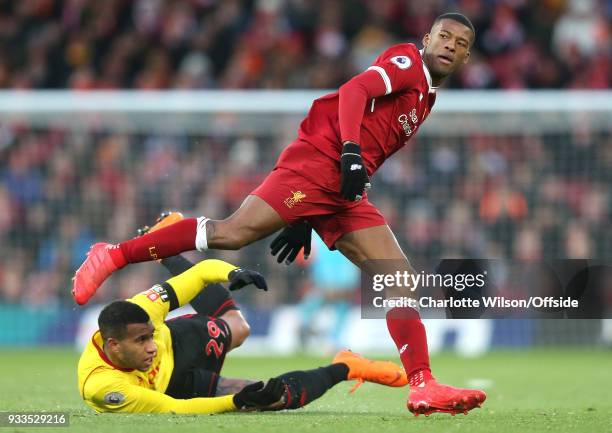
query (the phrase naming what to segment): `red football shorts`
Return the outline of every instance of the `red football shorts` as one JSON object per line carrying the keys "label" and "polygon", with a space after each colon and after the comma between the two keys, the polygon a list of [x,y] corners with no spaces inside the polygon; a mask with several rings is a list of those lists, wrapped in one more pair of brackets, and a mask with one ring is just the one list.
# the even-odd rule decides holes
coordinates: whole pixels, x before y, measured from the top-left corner
{"label": "red football shorts", "polygon": [[[340,197],[339,192],[330,188],[333,184],[339,191],[339,165],[335,167],[335,162],[312,148],[308,157],[294,161],[299,165],[300,173],[286,167],[297,155],[287,154],[293,144],[292,143],[280,157],[278,165],[251,194],[258,196],[274,208],[288,225],[304,220],[308,221],[330,249],[334,247],[335,242],[345,234],[362,229],[388,224],[376,207],[370,203],[366,194],[361,201],[351,202]],[[309,180],[301,173],[309,173]]]}

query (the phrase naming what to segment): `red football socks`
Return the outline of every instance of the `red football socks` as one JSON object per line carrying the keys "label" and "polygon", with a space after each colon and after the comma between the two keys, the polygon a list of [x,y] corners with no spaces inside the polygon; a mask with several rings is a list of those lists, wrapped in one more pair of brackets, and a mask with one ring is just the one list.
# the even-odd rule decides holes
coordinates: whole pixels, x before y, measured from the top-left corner
{"label": "red football socks", "polygon": [[117,269],[120,269],[126,266],[127,262],[123,253],[120,247],[117,243],[116,245],[113,245],[107,250],[113,262]]}
{"label": "red football socks", "polygon": [[388,311],[386,316],[387,324],[390,334],[399,350],[400,358],[407,374],[410,386],[416,386],[428,381],[432,378],[430,367],[426,333],[417,310],[406,307],[403,308],[397,307]]}
{"label": "red football socks", "polygon": [[[120,243],[119,246],[124,258],[127,263],[134,263],[161,259],[174,256],[186,251],[195,250],[195,242],[197,230],[197,218],[187,218],[173,224],[142,236]],[[116,262],[115,258],[112,259]]]}

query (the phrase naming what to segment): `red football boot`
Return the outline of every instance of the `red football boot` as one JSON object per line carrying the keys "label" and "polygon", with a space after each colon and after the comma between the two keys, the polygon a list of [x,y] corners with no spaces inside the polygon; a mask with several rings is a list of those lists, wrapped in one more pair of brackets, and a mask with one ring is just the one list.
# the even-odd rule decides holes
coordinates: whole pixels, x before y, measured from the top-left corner
{"label": "red football boot", "polygon": [[417,386],[411,387],[407,406],[410,411],[416,416],[423,414],[427,416],[435,412],[449,413],[453,415],[460,413],[467,414],[468,411],[481,406],[486,398],[485,392],[480,390],[455,388],[451,386],[440,384],[434,379]]}
{"label": "red football boot", "polygon": [[118,246],[106,243],[97,243],[92,246],[87,254],[87,258],[77,270],[73,279],[73,285],[72,294],[77,304],[82,305],[87,303],[101,285],[118,267],[113,261],[109,252],[110,248],[118,248]]}
{"label": "red football boot", "polygon": [[[96,243],[91,248],[84,263],[77,270],[73,279],[73,285],[72,294],[77,304],[82,305],[86,304],[106,279],[115,271],[119,268],[112,259],[109,250],[118,246],[106,243]],[[179,212],[165,212],[160,215],[153,227],[146,226],[138,230],[138,235],[140,236],[149,232],[153,232],[183,219],[183,215]]]}

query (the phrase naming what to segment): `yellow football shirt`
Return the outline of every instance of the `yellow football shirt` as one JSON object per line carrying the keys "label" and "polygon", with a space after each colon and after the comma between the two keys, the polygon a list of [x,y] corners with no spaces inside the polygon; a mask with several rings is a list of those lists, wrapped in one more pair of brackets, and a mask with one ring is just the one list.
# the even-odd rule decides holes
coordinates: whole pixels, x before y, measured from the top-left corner
{"label": "yellow football shirt", "polygon": [[174,365],[174,357],[170,331],[164,322],[171,306],[176,307],[184,305],[191,301],[207,284],[228,281],[228,274],[237,267],[219,260],[204,260],[183,273],[168,280],[162,285],[157,285],[146,291],[140,293],[128,300],[139,305],[148,313],[155,328],[154,339],[157,346],[157,354],[149,370],[145,372],[132,369],[123,369],[113,364],[104,353],[102,339],[99,331],[95,332],[82,354],[78,364],[78,381],[80,394],[87,404],[98,412],[167,413],[215,413],[236,410],[232,395],[212,398],[176,399],[164,394],[168,386]]}

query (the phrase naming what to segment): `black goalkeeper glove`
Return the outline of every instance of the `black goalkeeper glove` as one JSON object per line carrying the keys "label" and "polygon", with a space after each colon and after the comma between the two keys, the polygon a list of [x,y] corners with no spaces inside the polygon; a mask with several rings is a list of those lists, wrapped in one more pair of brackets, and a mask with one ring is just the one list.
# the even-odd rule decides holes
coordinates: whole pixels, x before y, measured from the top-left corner
{"label": "black goalkeeper glove", "polygon": [[247,385],[241,390],[233,396],[234,405],[239,409],[245,409],[264,408],[280,401],[285,392],[285,386],[283,380],[276,378],[272,378],[265,384],[261,381]]}
{"label": "black goalkeeper glove", "polygon": [[365,189],[369,189],[371,185],[366,169],[361,156],[360,147],[356,142],[346,141],[343,146],[341,157],[341,182],[340,193],[341,197],[351,201],[357,201],[362,199]]}
{"label": "black goalkeeper glove", "polygon": [[278,253],[277,262],[281,264],[284,260],[287,265],[293,262],[302,248],[304,248],[304,258],[307,259],[311,251],[311,244],[312,228],[307,222],[303,221],[291,226],[289,226],[282,230],[280,234],[274,239],[270,245],[271,253],[275,257]]}
{"label": "black goalkeeper glove", "polygon": [[228,278],[230,283],[229,290],[232,291],[238,290],[248,285],[253,284],[259,289],[266,291],[268,290],[266,281],[263,276],[259,273],[255,271],[239,268],[233,270],[229,273]]}

